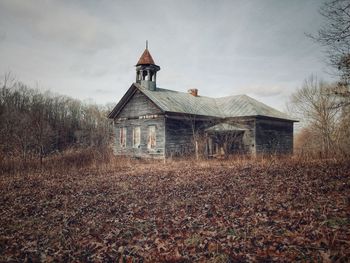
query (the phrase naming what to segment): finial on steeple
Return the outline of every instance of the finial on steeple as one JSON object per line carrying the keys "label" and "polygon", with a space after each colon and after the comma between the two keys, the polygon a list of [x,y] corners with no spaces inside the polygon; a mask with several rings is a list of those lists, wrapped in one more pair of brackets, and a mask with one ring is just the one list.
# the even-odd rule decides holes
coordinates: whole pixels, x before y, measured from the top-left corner
{"label": "finial on steeple", "polygon": [[146,48],[138,61],[136,65],[136,83],[140,84],[141,86],[150,90],[155,91],[156,89],[156,77],[157,73],[160,69],[161,68],[157,65],[156,65],[148,49],[148,40],[146,40]]}

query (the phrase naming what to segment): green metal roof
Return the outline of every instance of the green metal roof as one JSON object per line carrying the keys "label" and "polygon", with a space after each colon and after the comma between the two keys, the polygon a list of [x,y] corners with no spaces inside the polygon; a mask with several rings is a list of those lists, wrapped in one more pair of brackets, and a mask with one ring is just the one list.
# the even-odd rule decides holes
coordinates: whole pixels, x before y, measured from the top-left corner
{"label": "green metal roof", "polygon": [[234,117],[257,116],[263,116],[275,118],[284,119],[291,121],[295,121],[286,114],[279,111],[246,95],[240,95],[217,98],[213,98],[202,96],[194,96],[188,93],[158,88],[154,91],[145,88],[136,83],[132,84],[155,103],[159,108],[165,112],[169,112],[209,116],[223,118]]}

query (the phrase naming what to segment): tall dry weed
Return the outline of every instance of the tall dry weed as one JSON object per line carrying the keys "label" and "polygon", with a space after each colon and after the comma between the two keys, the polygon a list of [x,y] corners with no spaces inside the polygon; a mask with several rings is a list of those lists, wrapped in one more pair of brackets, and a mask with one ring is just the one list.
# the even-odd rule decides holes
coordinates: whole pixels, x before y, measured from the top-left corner
{"label": "tall dry weed", "polygon": [[52,173],[67,173],[73,170],[79,170],[90,169],[101,173],[105,172],[122,170],[131,171],[137,170],[139,171],[148,170],[165,171],[163,170],[186,168],[210,168],[214,167],[241,168],[258,166],[264,169],[269,169],[277,164],[299,165],[312,162],[312,163],[327,162],[333,163],[346,161],[339,156],[334,156],[333,158],[323,159],[308,155],[308,156],[296,154],[292,155],[259,155],[255,156],[243,155],[237,155],[229,156],[223,159],[200,159],[198,160],[194,157],[183,158],[179,157],[162,160],[152,159],[137,159],[128,157],[114,156],[112,150],[107,148],[102,148],[92,147],[90,148],[80,149],[72,148],[60,153],[53,154],[44,159],[42,164],[35,158],[24,160],[17,157],[0,157],[0,174],[7,175],[35,173],[37,172],[48,171]]}

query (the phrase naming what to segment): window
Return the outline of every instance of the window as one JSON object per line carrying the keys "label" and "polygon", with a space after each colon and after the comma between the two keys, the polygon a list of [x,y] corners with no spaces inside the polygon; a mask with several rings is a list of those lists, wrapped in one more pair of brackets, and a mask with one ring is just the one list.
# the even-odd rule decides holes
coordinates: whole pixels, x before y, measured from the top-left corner
{"label": "window", "polygon": [[126,141],[127,131],[126,127],[122,127],[121,129],[120,127],[120,146],[121,148],[125,148],[126,146]]}
{"label": "window", "polygon": [[148,126],[148,143],[147,145],[148,149],[155,149],[156,145],[156,126],[152,125],[153,126]]}
{"label": "window", "polygon": [[133,132],[133,147],[135,148],[139,148],[140,144],[140,138],[141,140],[140,136],[141,134],[140,130],[140,127],[134,127]]}

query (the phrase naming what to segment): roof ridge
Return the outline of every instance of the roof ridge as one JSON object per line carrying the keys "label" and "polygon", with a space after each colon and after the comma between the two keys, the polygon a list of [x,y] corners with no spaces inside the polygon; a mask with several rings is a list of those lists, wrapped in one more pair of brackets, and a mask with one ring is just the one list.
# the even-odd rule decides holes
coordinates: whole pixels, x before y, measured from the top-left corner
{"label": "roof ridge", "polygon": [[[251,104],[253,100],[255,104],[256,103],[262,105],[270,110],[272,110],[274,112],[279,114],[280,116],[281,114],[280,118],[292,119],[288,114],[272,107],[251,97],[247,95],[245,95],[249,100]],[[259,115],[262,115],[258,113],[256,113]]]}
{"label": "roof ridge", "polygon": [[185,93],[183,92],[182,92],[174,90],[166,89],[158,87],[156,87],[157,90],[170,91],[170,92],[181,93]]}
{"label": "roof ridge", "polygon": [[[251,108],[253,112],[255,112],[256,115],[259,115],[257,111],[256,107],[254,107],[253,102],[252,104],[252,98],[245,94],[241,94],[240,97],[241,98],[243,97],[248,103]],[[266,104],[260,103],[264,105]],[[255,102],[256,100],[253,99]]]}
{"label": "roof ridge", "polygon": [[223,116],[224,118],[224,113],[221,108],[222,107],[219,107],[218,103],[217,98],[214,98],[214,102],[215,106],[218,110],[218,111],[222,118]]}
{"label": "roof ridge", "polygon": [[[157,87],[157,90],[169,91],[172,92],[184,94],[194,97],[190,93],[181,91],[166,89]],[[195,97],[212,99],[214,99],[214,100],[218,98],[211,97],[207,96],[200,95],[196,96]]]}
{"label": "roof ridge", "polygon": [[221,118],[225,118],[249,116],[264,116],[289,120],[294,120],[286,114],[263,103],[245,94],[234,95],[218,98],[203,96],[195,97],[189,93],[175,90],[165,89],[157,87],[156,91],[151,91],[137,83],[134,83],[135,87],[139,90],[165,112],[183,113],[190,114],[216,117]]}

